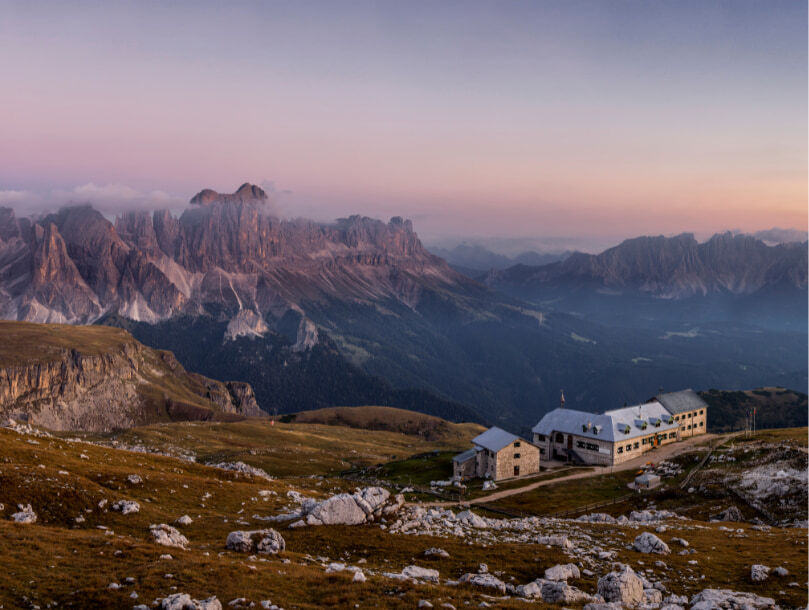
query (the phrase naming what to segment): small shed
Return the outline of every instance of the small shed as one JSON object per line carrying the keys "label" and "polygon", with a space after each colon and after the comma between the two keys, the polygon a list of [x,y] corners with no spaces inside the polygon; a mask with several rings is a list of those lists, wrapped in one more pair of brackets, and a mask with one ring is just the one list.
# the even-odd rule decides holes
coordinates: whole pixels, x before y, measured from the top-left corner
{"label": "small shed", "polygon": [[457,455],[452,458],[453,466],[453,475],[454,479],[460,481],[466,479],[476,477],[476,460],[477,450],[473,448]]}
{"label": "small shed", "polygon": [[651,473],[644,473],[644,474],[637,476],[634,481],[635,487],[637,489],[651,489],[656,487],[660,484],[661,480],[659,476]]}

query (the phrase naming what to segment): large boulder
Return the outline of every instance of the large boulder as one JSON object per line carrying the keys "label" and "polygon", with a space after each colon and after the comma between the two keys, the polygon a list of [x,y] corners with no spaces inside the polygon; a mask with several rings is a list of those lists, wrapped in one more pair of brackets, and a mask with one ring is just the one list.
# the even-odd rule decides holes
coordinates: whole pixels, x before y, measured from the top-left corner
{"label": "large boulder", "polygon": [[552,581],[566,581],[571,578],[575,579],[580,577],[580,572],[578,567],[575,564],[569,563],[568,564],[556,565],[545,570],[544,575],[544,579]]}
{"label": "large boulder", "polygon": [[643,553],[668,554],[670,553],[670,549],[667,544],[655,535],[649,532],[644,532],[635,538],[634,541],[633,548],[637,551]]}
{"label": "large boulder", "polygon": [[713,610],[718,608],[728,610],[734,610],[738,608],[742,608],[746,610],[755,610],[775,607],[775,601],[771,598],[761,597],[751,593],[733,591],[728,589],[706,589],[692,597],[691,602],[691,610]]}
{"label": "large boulder", "polygon": [[420,567],[415,565],[409,565],[404,568],[401,573],[403,576],[410,580],[438,583],[439,579],[439,574],[438,570]]}
{"label": "large boulder", "polygon": [[160,610],[222,610],[222,603],[214,596],[204,600],[196,600],[191,598],[190,595],[183,593],[175,593],[161,600]]}
{"label": "large boulder", "polygon": [[158,544],[185,549],[188,543],[188,539],[175,528],[166,524],[152,524],[149,528],[154,541]]}
{"label": "large boulder", "polygon": [[268,528],[268,529],[245,531],[234,531],[229,533],[226,542],[226,548],[238,552],[249,553],[276,554],[285,550],[285,541],[281,534],[274,529]]}
{"label": "large boulder", "polygon": [[644,599],[644,589],[642,580],[636,575],[632,568],[626,565],[622,565],[620,571],[614,571],[607,574],[599,579],[597,587],[597,592],[608,602],[617,602],[625,606],[629,607],[638,605]]}
{"label": "large boulder", "polygon": [[553,535],[547,536],[541,535],[537,537],[537,543],[552,546],[556,546],[560,547],[564,549],[569,549],[573,548],[573,545],[567,537],[562,535]]}
{"label": "large boulder", "polygon": [[464,510],[457,514],[456,519],[466,523],[472,527],[480,529],[484,529],[488,527],[487,522],[482,518],[476,514],[469,510]]}

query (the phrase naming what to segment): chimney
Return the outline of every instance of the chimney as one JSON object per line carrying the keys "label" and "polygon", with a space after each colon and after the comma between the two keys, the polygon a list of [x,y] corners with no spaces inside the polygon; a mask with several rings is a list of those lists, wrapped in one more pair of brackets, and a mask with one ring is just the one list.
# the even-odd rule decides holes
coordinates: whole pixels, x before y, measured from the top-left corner
{"label": "chimney", "polygon": [[565,404],[564,390],[561,390],[560,404],[560,408],[564,408]]}

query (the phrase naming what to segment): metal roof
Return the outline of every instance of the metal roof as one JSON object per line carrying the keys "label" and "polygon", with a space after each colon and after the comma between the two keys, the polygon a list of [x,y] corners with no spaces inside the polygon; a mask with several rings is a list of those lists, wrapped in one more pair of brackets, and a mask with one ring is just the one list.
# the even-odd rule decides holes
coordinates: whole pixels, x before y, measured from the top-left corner
{"label": "metal roof", "polygon": [[663,394],[656,398],[670,413],[675,414],[707,408],[707,404],[693,389],[687,389],[681,391]]}
{"label": "metal roof", "polygon": [[678,422],[667,423],[670,415],[661,404],[655,401],[650,403],[608,411],[603,414],[597,414],[563,408],[557,408],[545,415],[531,431],[548,436],[556,432],[571,434],[587,438],[616,442],[678,429]]}
{"label": "metal roof", "polygon": [[454,456],[452,459],[455,462],[462,463],[467,461],[472,458],[474,458],[477,452],[477,449],[473,448]]}
{"label": "metal roof", "polygon": [[660,481],[660,476],[650,473],[645,473],[640,475],[635,478],[635,482],[644,484],[656,483]]}
{"label": "metal roof", "polygon": [[471,442],[476,445],[494,452],[497,452],[515,441],[519,440],[519,437],[500,428],[496,427],[492,427],[476,437]]}

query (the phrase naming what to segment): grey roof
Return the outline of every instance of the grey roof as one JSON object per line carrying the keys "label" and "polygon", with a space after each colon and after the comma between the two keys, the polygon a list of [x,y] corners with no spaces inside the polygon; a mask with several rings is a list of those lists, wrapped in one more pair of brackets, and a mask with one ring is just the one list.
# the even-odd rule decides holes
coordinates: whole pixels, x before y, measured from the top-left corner
{"label": "grey roof", "polygon": [[649,473],[645,473],[634,478],[636,483],[647,483],[645,484],[660,482],[660,476],[653,474]]}
{"label": "grey roof", "polygon": [[494,452],[497,452],[515,441],[519,440],[519,437],[500,428],[496,427],[492,427],[471,440],[473,444]]}
{"label": "grey roof", "polygon": [[708,407],[707,403],[692,389],[687,389],[681,391],[663,394],[656,398],[670,413],[675,414],[706,408]]}
{"label": "grey roof", "polygon": [[474,458],[477,452],[476,448],[472,448],[454,456],[452,459],[454,462],[461,463],[465,462],[472,458]]}
{"label": "grey roof", "polygon": [[572,434],[582,437],[615,442],[649,435],[658,432],[665,432],[678,429],[678,422],[667,423],[671,416],[659,402],[654,402],[608,411],[603,414],[597,414],[563,408],[558,408],[546,414],[531,431],[548,436],[556,432]]}

